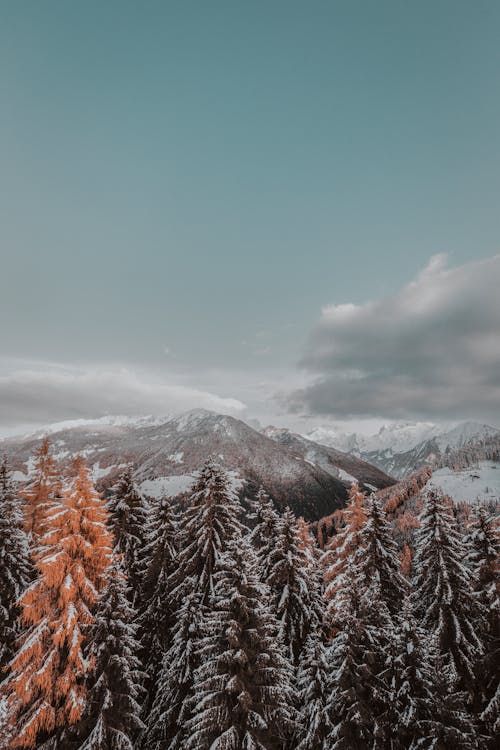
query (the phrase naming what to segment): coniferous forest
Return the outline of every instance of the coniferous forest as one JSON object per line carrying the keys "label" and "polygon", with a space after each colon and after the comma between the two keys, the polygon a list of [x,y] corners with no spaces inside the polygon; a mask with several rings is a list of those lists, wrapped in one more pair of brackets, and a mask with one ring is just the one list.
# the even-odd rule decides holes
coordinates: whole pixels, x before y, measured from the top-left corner
{"label": "coniferous forest", "polygon": [[478,505],[460,513],[450,498],[424,491],[403,540],[389,499],[364,495],[355,484],[331,534],[320,542],[310,525],[286,508],[281,511],[262,489],[251,500],[237,495],[227,472],[211,460],[201,467],[187,496],[177,500],[143,498],[129,468],[107,492],[98,493],[82,457],[65,466],[57,465],[46,439],[36,454],[29,484],[15,485],[5,460],[0,467],[0,661],[3,674],[1,689],[0,747],[51,750],[387,750],[497,748],[500,734],[499,522]]}

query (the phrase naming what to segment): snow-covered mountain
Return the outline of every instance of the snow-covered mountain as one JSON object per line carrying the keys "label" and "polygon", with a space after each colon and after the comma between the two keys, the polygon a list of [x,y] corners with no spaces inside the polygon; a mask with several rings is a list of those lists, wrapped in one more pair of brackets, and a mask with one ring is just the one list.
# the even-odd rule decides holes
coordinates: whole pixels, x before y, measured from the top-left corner
{"label": "snow-covered mountain", "polygon": [[[222,463],[232,474],[236,486],[243,487],[246,494],[251,495],[262,485],[282,507],[288,504],[297,513],[313,520],[325,515],[344,504],[353,477],[368,482],[375,488],[389,486],[392,480],[374,467],[369,467],[356,459],[350,464],[348,455],[343,457],[344,472],[328,459],[329,449],[312,444],[304,451],[289,448],[282,442],[257,431],[239,419],[203,410],[194,410],[176,417],[146,418],[136,420],[116,418],[96,420],[48,430],[56,457],[65,462],[78,453],[84,456],[102,486],[111,483],[124,465],[133,463],[137,479],[146,494],[175,496],[188,490],[192,482],[192,475],[210,455]],[[0,441],[0,452],[7,452],[18,480],[26,479],[31,465],[31,459],[43,432],[21,438]]]}
{"label": "snow-covered mountain", "polygon": [[307,434],[308,438],[340,450],[346,450],[397,478],[402,478],[426,464],[436,465],[440,463],[446,453],[468,446],[472,447],[487,438],[500,436],[499,429],[477,422],[469,421],[456,424],[451,428],[432,423],[403,423],[384,426],[375,435],[342,434],[325,427],[318,428]]}

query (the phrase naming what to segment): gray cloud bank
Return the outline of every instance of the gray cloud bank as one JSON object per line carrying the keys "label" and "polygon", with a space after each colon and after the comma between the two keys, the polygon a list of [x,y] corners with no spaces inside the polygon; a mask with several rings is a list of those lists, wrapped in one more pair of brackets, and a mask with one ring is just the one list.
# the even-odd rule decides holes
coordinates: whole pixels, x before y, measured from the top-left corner
{"label": "gray cloud bank", "polygon": [[433,257],[417,278],[396,293],[379,300],[360,305],[350,304],[331,305],[324,308],[319,322],[309,339],[301,364],[313,377],[311,384],[292,393],[287,399],[291,411],[335,417],[382,417],[390,419],[437,418],[476,418],[498,420],[500,416],[500,255],[450,269],[444,254]]}
{"label": "gray cloud bank", "polygon": [[237,414],[244,411],[245,405],[237,399],[221,397],[212,393],[189,386],[176,384],[166,384],[144,373],[138,373],[125,368],[100,367],[83,369],[57,367],[40,364],[14,368],[10,365],[6,374],[0,374],[0,433],[10,433],[14,430],[21,430],[26,426],[44,425],[62,420],[99,417],[109,415],[137,416],[147,414],[159,415],[173,413],[193,408],[205,408],[223,412]]}

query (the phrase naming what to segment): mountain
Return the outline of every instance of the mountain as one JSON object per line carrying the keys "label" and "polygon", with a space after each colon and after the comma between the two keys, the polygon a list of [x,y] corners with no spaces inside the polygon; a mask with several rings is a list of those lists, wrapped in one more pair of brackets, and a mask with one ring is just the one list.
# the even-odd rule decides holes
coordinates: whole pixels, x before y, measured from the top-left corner
{"label": "mountain", "polygon": [[357,457],[328,446],[323,445],[283,428],[270,427],[264,428],[263,433],[296,456],[313,465],[318,466],[331,475],[349,483],[357,482],[364,491],[371,491],[381,489],[394,485],[394,479],[381,470]]}
{"label": "mountain", "polygon": [[[262,484],[280,507],[288,505],[298,514],[312,520],[328,514],[345,503],[351,480],[330,468],[325,452],[330,449],[316,446],[317,463],[297,450],[289,448],[236,418],[203,410],[195,410],[175,417],[132,419],[113,418],[59,425],[48,430],[56,457],[65,462],[78,453],[84,456],[100,486],[104,488],[113,482],[122,467],[130,463],[134,466],[137,480],[145,494],[152,496],[166,495],[172,497],[187,491],[192,483],[192,475],[208,457],[212,456],[230,471],[235,485],[246,495],[253,495]],[[8,454],[17,481],[27,480],[32,464],[32,457],[45,431],[21,438],[0,441],[0,451]],[[392,480],[373,467],[363,466],[362,473],[357,458],[350,464],[347,456],[343,458],[346,474],[363,477],[375,487],[386,486]]]}
{"label": "mountain", "polygon": [[349,446],[349,452],[397,478],[403,478],[427,464],[438,466],[446,459],[446,455],[460,449],[473,451],[478,444],[489,438],[500,437],[500,430],[481,423],[469,421],[455,425],[451,430],[432,423],[407,423],[391,425],[382,427],[377,434],[369,436],[339,434],[327,428],[318,428],[307,435],[308,439],[317,440],[337,449]]}

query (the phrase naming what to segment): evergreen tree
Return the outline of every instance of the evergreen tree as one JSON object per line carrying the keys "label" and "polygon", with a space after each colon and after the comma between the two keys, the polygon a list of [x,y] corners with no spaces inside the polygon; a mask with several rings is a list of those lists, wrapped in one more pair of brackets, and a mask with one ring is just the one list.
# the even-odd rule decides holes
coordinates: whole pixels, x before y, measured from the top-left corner
{"label": "evergreen tree", "polygon": [[20,598],[21,620],[26,630],[22,637],[20,647],[9,664],[10,672],[3,688],[8,698],[16,733],[12,741],[12,747],[30,748],[54,735],[54,731],[78,721],[84,711],[86,694],[85,679],[90,668],[82,649],[98,596],[105,583],[111,555],[111,538],[106,526],[107,514],[104,503],[94,489],[83,461],[78,459],[74,466],[75,475],[65,493],[64,501],[55,501],[46,507],[43,520],[40,552],[36,562],[38,576]]}
{"label": "evergreen tree", "polygon": [[171,646],[164,656],[160,670],[154,702],[146,723],[146,729],[142,737],[141,747],[145,750],[185,750],[185,742],[187,722],[191,717],[190,699],[193,693],[194,672],[198,662],[198,651],[202,635],[201,596],[199,592],[192,591],[186,594],[178,610],[172,631]]}
{"label": "evergreen tree", "polygon": [[250,539],[252,544],[257,552],[257,556],[259,568],[259,574],[262,581],[267,581],[269,573],[269,558],[274,546],[280,523],[280,516],[277,512],[273,502],[265,491],[261,488],[258,493],[256,499],[250,503],[251,508],[253,512],[251,518],[255,525],[251,532]]}
{"label": "evergreen tree", "polygon": [[62,495],[62,485],[60,471],[52,454],[49,439],[45,438],[35,454],[32,477],[24,493],[25,505],[25,520],[26,528],[35,555],[40,536],[43,532],[43,527],[45,511],[51,507],[55,501],[60,500]]}
{"label": "evergreen tree", "polygon": [[109,581],[101,596],[90,633],[88,651],[93,663],[93,667],[85,713],[77,732],[79,750],[132,750],[136,747],[134,739],[143,726],[139,716],[140,712],[141,682],[143,675],[138,657],[139,647],[136,637],[135,613],[127,598],[126,580],[120,563],[115,562],[109,572]]}
{"label": "evergreen tree", "polygon": [[330,746],[328,738],[332,729],[331,719],[329,713],[329,700],[331,685],[330,665],[328,659],[328,650],[324,643],[320,629],[318,628],[308,635],[300,660],[297,678],[298,703],[301,708],[300,728],[296,738],[296,750],[329,750]]}
{"label": "evergreen tree", "polygon": [[115,553],[122,556],[126,574],[129,584],[129,594],[132,602],[137,602],[142,582],[142,567],[141,558],[145,544],[145,532],[147,521],[147,511],[144,499],[134,481],[133,474],[133,469],[130,465],[120,476],[117,482],[111,489],[108,505],[115,542]]}
{"label": "evergreen tree", "polygon": [[0,462],[0,674],[8,661],[12,658],[18,629],[16,621],[20,613],[17,604],[21,595],[28,585],[31,573],[29,561],[29,554],[26,534],[23,528],[23,517],[19,499],[12,482],[6,459]]}
{"label": "evergreen tree", "polygon": [[413,603],[411,597],[406,596],[399,621],[393,663],[394,689],[389,721],[391,748],[398,749],[434,748],[440,750],[451,748],[471,748],[475,746],[475,738],[469,715],[465,709],[461,694],[450,690],[442,671],[440,656],[434,638],[428,636],[413,615]]}
{"label": "evergreen tree", "polygon": [[465,689],[472,697],[475,675],[475,662],[482,656],[482,649],[474,624],[479,616],[478,607],[473,591],[471,574],[465,564],[466,548],[457,530],[451,503],[434,492],[429,492],[420,518],[420,526],[416,538],[416,551],[414,567],[416,575],[414,585],[415,614],[429,634],[436,638],[444,666],[448,670],[450,682],[456,688]]}
{"label": "evergreen tree", "polygon": [[140,629],[142,649],[147,673],[148,705],[152,704],[163,656],[170,646],[170,636],[174,615],[171,592],[171,577],[177,567],[177,552],[176,545],[178,530],[177,522],[169,498],[162,498],[151,506],[146,533],[147,543],[143,555],[144,580],[142,590],[144,604],[140,619]]}
{"label": "evergreen tree", "polygon": [[313,574],[312,559],[303,545],[295,517],[291,510],[287,509],[280,521],[274,547],[269,556],[269,571],[267,580],[271,594],[271,607],[279,623],[279,637],[288,650],[291,662],[296,666],[308,635],[314,629],[318,627],[321,620],[321,593],[318,589],[318,583]]}
{"label": "evergreen tree", "polygon": [[469,551],[468,560],[474,576],[474,591],[480,605],[478,620],[475,624],[477,634],[482,643],[484,655],[476,664],[475,707],[481,715],[481,731],[489,740],[489,746],[494,747],[500,731],[500,723],[497,719],[500,708],[499,678],[500,672],[500,528],[498,518],[489,515],[484,507],[479,507],[471,517],[467,540]]}
{"label": "evergreen tree", "polygon": [[238,519],[241,509],[237,496],[232,488],[228,474],[212,461],[207,461],[196,477],[187,507],[180,517],[178,565],[167,582],[175,612],[171,645],[164,658],[151,714],[148,720],[143,747],[161,750],[166,746],[172,750],[182,749],[186,730],[193,706],[194,670],[200,665],[198,652],[204,621],[215,594],[215,576],[220,567],[221,556],[232,540],[241,538],[242,526]]}
{"label": "evergreen tree", "polygon": [[234,539],[229,543],[227,551],[221,557],[219,570],[215,575],[215,589],[213,602],[204,624],[205,636],[201,643],[200,665],[196,671],[192,713],[185,745],[186,750],[199,750],[211,748],[224,748],[228,750],[272,750],[283,747],[295,729],[291,671],[276,635],[276,623],[268,608],[268,592],[258,579],[255,553],[249,544],[242,539]]}

